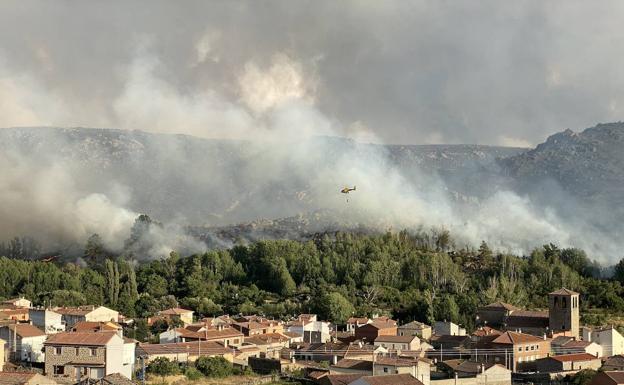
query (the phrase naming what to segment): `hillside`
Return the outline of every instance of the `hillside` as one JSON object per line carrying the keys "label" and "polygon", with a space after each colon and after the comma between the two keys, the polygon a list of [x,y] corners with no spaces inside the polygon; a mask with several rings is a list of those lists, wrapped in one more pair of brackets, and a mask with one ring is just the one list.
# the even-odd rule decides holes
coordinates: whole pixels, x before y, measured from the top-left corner
{"label": "hillside", "polygon": [[291,159],[289,144],[276,148],[272,143],[262,144],[240,141],[204,139],[182,135],[168,135],[110,129],[72,128],[11,128],[0,130],[0,149],[19,154],[35,169],[56,165],[69,170],[76,188],[82,191],[110,194],[110,190],[122,185],[128,196],[127,207],[137,212],[145,212],[157,218],[183,217],[187,223],[220,225],[266,218],[281,218],[323,208],[313,195],[312,175],[319,169],[331,168],[333,164],[348,156],[354,159],[374,159],[380,162],[390,162],[383,167],[397,168],[410,179],[415,180],[423,174],[441,176],[456,190],[465,193],[461,185],[468,175],[490,175],[496,167],[494,159],[519,153],[523,149],[469,145],[409,146],[359,144],[350,140],[327,137],[313,138],[298,146],[309,152],[309,159]]}

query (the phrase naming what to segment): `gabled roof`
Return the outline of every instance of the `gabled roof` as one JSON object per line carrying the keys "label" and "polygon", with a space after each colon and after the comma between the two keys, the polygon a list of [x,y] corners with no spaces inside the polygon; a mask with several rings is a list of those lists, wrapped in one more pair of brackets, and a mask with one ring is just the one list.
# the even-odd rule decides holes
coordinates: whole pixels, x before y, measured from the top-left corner
{"label": "gabled roof", "polygon": [[394,321],[377,321],[364,325],[360,326],[360,328],[371,327],[378,329],[396,328],[396,322]]}
{"label": "gabled roof", "polygon": [[117,331],[123,329],[119,324],[112,322],[98,322],[86,321],[82,321],[75,324],[72,328],[73,331],[80,332],[85,332],[92,331],[90,332],[105,331]]}
{"label": "gabled roof", "polygon": [[406,328],[415,328],[419,329],[426,328],[430,328],[432,327],[428,325],[417,321],[413,321],[406,324],[399,326],[399,329]]}
{"label": "gabled roof", "polygon": [[319,384],[328,385],[348,385],[357,380],[363,376],[362,374],[330,374],[323,377],[319,382]]}
{"label": "gabled roof", "polygon": [[548,359],[552,359],[561,362],[568,362],[572,361],[576,362],[581,361],[586,361],[597,360],[601,359],[597,357],[588,353],[574,353],[576,354],[571,354],[557,355],[546,358]]}
{"label": "gabled roof", "polygon": [[579,295],[579,293],[573,291],[565,288],[561,288],[561,289],[549,293],[549,295]]}
{"label": "gabled roof", "polygon": [[536,328],[545,328],[549,326],[549,316],[548,311],[530,311],[518,310],[513,312],[510,316],[508,316],[505,323],[507,328],[525,328],[529,327]]}
{"label": "gabled roof", "polygon": [[504,309],[508,311],[514,311],[519,309],[513,305],[498,301],[498,302],[491,303],[482,307],[484,309]]}
{"label": "gabled roof", "polygon": [[193,312],[194,311],[181,308],[171,308],[158,312],[159,315],[166,315],[170,316],[175,315],[179,315],[193,313]]}
{"label": "gabled roof", "polygon": [[368,371],[372,371],[373,367],[373,362],[364,360],[349,359],[345,358],[340,360],[332,366],[338,368],[356,370]]}
{"label": "gabled roof", "polygon": [[368,323],[369,319],[365,317],[351,317],[345,322],[348,324],[364,324]]}
{"label": "gabled roof", "polygon": [[373,341],[376,342],[401,343],[409,343],[418,338],[417,336],[405,335],[407,336],[387,335],[380,335]]}
{"label": "gabled roof", "polygon": [[416,359],[403,358],[391,357],[379,357],[375,359],[375,364],[383,365],[387,366],[404,367],[410,367],[418,365],[418,360]]}
{"label": "gabled roof", "polygon": [[23,338],[45,336],[45,332],[32,325],[28,324],[9,324],[7,326],[12,335],[14,333],[18,335]]}
{"label": "gabled roof", "polygon": [[409,374],[391,374],[393,375],[371,376],[365,376],[360,378],[360,380],[369,385],[424,385],[418,380]]}
{"label": "gabled roof", "polygon": [[289,338],[278,333],[268,333],[266,334],[261,334],[248,337],[245,337],[245,342],[252,343],[258,345],[266,345],[276,343],[284,343],[289,341]]}
{"label": "gabled roof", "polygon": [[29,372],[0,372],[0,385],[21,385],[26,383],[32,379],[37,373]]}
{"label": "gabled roof", "polygon": [[492,335],[501,335],[503,332],[499,330],[486,326],[484,326],[474,331],[471,335],[477,337],[482,337]]}
{"label": "gabled roof", "polygon": [[78,345],[101,346],[107,345],[113,337],[117,336],[116,332],[65,332],[61,333],[50,335],[44,344],[47,345]]}
{"label": "gabled roof", "polygon": [[521,333],[507,331],[492,341],[493,343],[498,344],[512,344],[512,345],[525,343],[538,342],[543,342],[543,339],[532,335]]}
{"label": "gabled roof", "polygon": [[595,375],[591,380],[590,385],[603,385],[620,384],[624,384],[624,371],[603,371],[605,372],[600,372]]}

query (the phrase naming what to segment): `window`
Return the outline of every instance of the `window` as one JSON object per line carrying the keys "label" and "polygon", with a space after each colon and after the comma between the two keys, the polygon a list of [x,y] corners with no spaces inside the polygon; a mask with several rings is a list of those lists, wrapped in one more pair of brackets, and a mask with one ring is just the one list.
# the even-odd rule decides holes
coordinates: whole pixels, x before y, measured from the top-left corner
{"label": "window", "polygon": [[530,348],[530,349],[532,352],[535,348],[536,347],[532,345]]}
{"label": "window", "polygon": [[92,356],[96,356],[97,354],[97,348],[90,348],[90,355]]}
{"label": "window", "polygon": [[388,368],[386,367],[383,368],[384,373],[388,373]]}
{"label": "window", "polygon": [[566,308],[567,306],[566,299],[564,296],[561,301],[561,306],[562,308]]}
{"label": "window", "polygon": [[80,350],[77,346],[75,349],[75,355],[79,356],[78,355],[80,354]]}
{"label": "window", "polygon": [[60,347],[55,347],[54,350],[55,355],[61,355],[62,351],[62,348]]}
{"label": "window", "polygon": [[529,351],[529,346],[526,346],[525,349],[525,351]]}
{"label": "window", "polygon": [[518,352],[522,352],[522,347],[519,347],[518,350]]}

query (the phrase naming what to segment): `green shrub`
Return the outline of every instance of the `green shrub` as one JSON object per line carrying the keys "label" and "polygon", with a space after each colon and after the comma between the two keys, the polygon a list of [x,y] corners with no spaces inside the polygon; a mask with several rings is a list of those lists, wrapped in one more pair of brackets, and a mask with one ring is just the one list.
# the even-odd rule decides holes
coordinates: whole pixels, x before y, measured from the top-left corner
{"label": "green shrub", "polygon": [[169,359],[163,357],[159,357],[152,361],[147,368],[148,372],[151,373],[162,376],[174,375],[179,373],[179,367],[178,363],[170,361]]}
{"label": "green shrub", "polygon": [[233,365],[224,358],[222,357],[199,357],[195,363],[195,367],[203,374],[208,377],[225,377],[229,376],[233,374]]}
{"label": "green shrub", "polygon": [[185,371],[185,373],[184,373],[187,378],[192,381],[195,381],[203,377],[203,374],[197,369],[193,367],[188,367]]}

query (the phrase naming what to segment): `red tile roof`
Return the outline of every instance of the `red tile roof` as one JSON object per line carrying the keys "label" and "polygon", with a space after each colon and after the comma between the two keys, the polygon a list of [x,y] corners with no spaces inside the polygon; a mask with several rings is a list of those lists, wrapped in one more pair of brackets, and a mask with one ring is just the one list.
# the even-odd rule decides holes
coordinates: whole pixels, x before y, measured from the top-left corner
{"label": "red tile roof", "polygon": [[338,361],[333,367],[345,369],[357,370],[368,371],[373,371],[373,362],[369,361],[353,359],[346,359],[346,358]]}
{"label": "red tile roof", "polygon": [[535,342],[543,342],[543,339],[532,335],[521,333],[507,331],[492,341],[493,343],[500,344],[513,344],[511,345],[519,344]]}
{"label": "red tile roof", "polygon": [[7,325],[9,330],[10,330],[12,335],[15,331],[15,333],[23,338],[45,336],[45,332],[32,325],[28,324],[11,324]]}
{"label": "red tile roof", "polygon": [[574,353],[576,354],[555,355],[548,358],[553,359],[560,362],[565,362],[576,361],[574,362],[583,361],[597,360],[601,359],[597,357],[588,353]]}
{"label": "red tile roof", "polygon": [[379,342],[400,343],[408,343],[419,337],[413,336],[407,336],[385,335],[380,335],[373,341],[375,342]]}
{"label": "red tile roof", "polygon": [[117,335],[116,332],[66,332],[50,335],[44,344],[47,345],[86,345],[103,346],[107,344],[113,337]]}
{"label": "red tile roof", "polygon": [[423,385],[423,383],[418,380],[414,377],[409,374],[396,374],[392,375],[372,376],[366,376],[359,378],[367,384],[372,385]]}
{"label": "red tile roof", "polygon": [[170,308],[172,309],[168,309],[158,312],[159,315],[178,315],[192,313],[194,311],[180,308]]}

